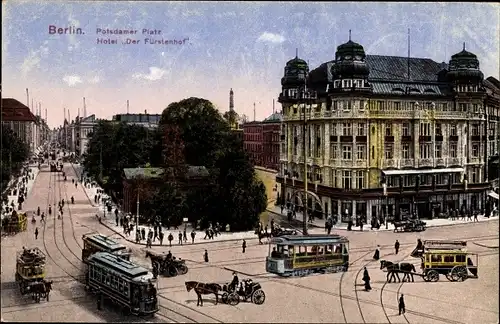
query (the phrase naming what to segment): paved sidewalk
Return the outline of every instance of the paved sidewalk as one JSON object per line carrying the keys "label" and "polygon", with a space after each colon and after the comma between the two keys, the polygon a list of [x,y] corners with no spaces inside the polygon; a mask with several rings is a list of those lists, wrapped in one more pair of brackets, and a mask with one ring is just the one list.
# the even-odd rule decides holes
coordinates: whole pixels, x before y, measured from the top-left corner
{"label": "paved sidewalk", "polygon": [[[30,164],[29,169],[31,169],[31,173],[33,174],[33,179],[29,179],[26,185],[27,191],[27,197],[25,197],[25,200],[30,195],[33,185],[36,180],[38,173],[40,172],[37,166],[31,166]],[[18,183],[17,188],[17,194],[15,195],[8,195],[8,206],[10,206],[12,201],[13,202],[14,202],[16,211],[17,211],[19,191],[21,187],[22,176],[16,179]],[[2,214],[1,217],[3,218],[5,214],[3,212],[5,210],[5,206],[2,202]],[[11,180],[11,184],[14,181],[16,180]],[[10,186],[10,182],[9,185],[7,186]],[[23,210],[21,211],[24,211],[24,207]]]}
{"label": "paved sidewalk", "polygon": [[[471,223],[471,221],[461,220],[439,219],[434,219],[430,220],[426,219],[421,219],[427,224],[426,227],[431,227],[448,226],[460,224]],[[273,206],[267,209],[267,211],[279,217],[286,219],[286,211],[284,210],[282,215],[280,206]],[[324,228],[325,219],[315,219],[312,223],[308,223],[309,227],[313,227],[325,229]],[[499,219],[497,216],[488,218],[483,215],[478,215],[478,222],[482,222]],[[386,230],[385,224],[381,225],[380,229],[375,231],[394,231],[394,227],[393,224],[389,223]],[[333,230],[347,230],[347,224],[338,222],[338,224],[334,226]],[[303,220],[302,213],[297,213],[296,217],[291,223],[302,223]],[[373,231],[370,224],[365,224],[363,227],[363,231]],[[352,226],[352,231],[360,231],[360,227]]]}

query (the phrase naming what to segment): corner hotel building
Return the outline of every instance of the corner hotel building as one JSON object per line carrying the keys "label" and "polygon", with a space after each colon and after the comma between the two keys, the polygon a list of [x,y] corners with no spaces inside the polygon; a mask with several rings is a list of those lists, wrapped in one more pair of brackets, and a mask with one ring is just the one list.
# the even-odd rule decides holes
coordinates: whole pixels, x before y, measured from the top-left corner
{"label": "corner hotel building", "polygon": [[[467,51],[464,43],[463,50],[452,56],[448,64],[424,58],[367,55],[361,45],[350,40],[337,48],[334,60],[324,63],[310,72],[306,61],[295,57],[286,64],[279,101],[283,109],[283,122],[281,130],[280,167],[277,180],[281,185],[281,196],[291,203],[301,207],[303,198],[300,193],[304,186],[303,133],[305,128],[307,147],[308,207],[328,215],[339,215],[339,221],[347,222],[349,216],[358,217],[368,224],[375,217],[387,215],[389,220],[415,213],[422,219],[453,209],[484,209],[490,190],[487,167],[489,157],[498,153],[500,86],[499,81],[491,77],[485,80],[476,55]],[[308,124],[304,127],[304,106]]]}

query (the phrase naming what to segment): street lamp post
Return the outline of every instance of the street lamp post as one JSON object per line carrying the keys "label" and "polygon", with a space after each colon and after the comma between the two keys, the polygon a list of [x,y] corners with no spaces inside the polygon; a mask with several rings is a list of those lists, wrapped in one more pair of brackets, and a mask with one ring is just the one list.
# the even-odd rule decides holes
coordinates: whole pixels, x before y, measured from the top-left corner
{"label": "street lamp post", "polygon": [[308,187],[307,152],[307,141],[306,137],[307,129],[307,111],[306,98],[308,95],[308,93],[305,85],[303,91],[301,94],[303,106],[303,160],[304,174],[303,178],[304,186],[304,197],[303,208],[304,206],[303,213],[303,235],[308,235],[307,223],[308,211]]}
{"label": "street lamp post", "polygon": [[385,199],[385,228],[388,229],[388,197],[387,188],[387,184],[385,181],[383,184],[383,192]]}
{"label": "street lamp post", "polygon": [[137,207],[135,220],[136,226],[136,234],[139,229],[138,227],[139,215],[139,208],[140,204],[139,197],[139,190],[138,188],[137,195],[137,205],[136,205]]}

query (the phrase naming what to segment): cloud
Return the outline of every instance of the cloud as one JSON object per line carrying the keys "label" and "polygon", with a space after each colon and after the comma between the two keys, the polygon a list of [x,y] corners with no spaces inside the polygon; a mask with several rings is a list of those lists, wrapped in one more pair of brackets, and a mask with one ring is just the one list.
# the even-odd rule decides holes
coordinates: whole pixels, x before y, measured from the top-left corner
{"label": "cloud", "polygon": [[69,85],[71,87],[83,82],[80,76],[74,75],[63,76],[63,81]]}
{"label": "cloud", "polygon": [[139,79],[143,79],[147,80],[154,81],[162,79],[166,72],[166,71],[160,68],[156,67],[150,67],[149,70],[149,74],[137,73],[133,75],[133,78]]}
{"label": "cloud", "polygon": [[282,43],[285,41],[285,37],[279,34],[272,33],[268,32],[265,32],[261,34],[257,40],[258,41],[263,42],[278,43]]}
{"label": "cloud", "polygon": [[[68,51],[71,51],[79,48],[80,44],[80,42],[77,38],[77,35],[71,34],[68,35],[69,42]],[[76,28],[80,27],[81,24],[80,23],[78,19],[73,18],[73,14],[71,12],[68,18],[68,24]]]}
{"label": "cloud", "polygon": [[96,84],[101,82],[101,77],[99,76],[95,76],[93,77],[88,79],[88,83],[92,84]]}
{"label": "cloud", "polygon": [[31,51],[27,58],[26,57],[21,66],[21,70],[24,75],[25,75],[35,68],[38,68],[40,65],[41,59],[39,55],[39,51]]}

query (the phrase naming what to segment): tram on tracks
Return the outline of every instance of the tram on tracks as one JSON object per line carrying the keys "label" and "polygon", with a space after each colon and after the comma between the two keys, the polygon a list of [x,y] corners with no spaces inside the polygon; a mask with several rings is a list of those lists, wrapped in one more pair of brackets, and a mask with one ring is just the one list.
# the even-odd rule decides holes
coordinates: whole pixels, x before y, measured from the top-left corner
{"label": "tram on tracks", "polygon": [[83,262],[87,262],[88,258],[93,254],[99,252],[106,252],[117,255],[121,258],[129,261],[131,253],[129,249],[125,245],[121,244],[114,240],[110,238],[99,233],[88,233],[83,235],[82,239],[83,241],[82,258]]}
{"label": "tram on tracks", "polygon": [[151,315],[159,311],[157,296],[156,282],[152,273],[142,267],[124,259],[117,255],[106,252],[98,252],[88,257],[87,262],[88,268],[86,274],[86,290],[100,295],[125,308],[135,315]]}
{"label": "tram on tracks", "polygon": [[281,276],[303,276],[314,273],[327,273],[344,271],[348,271],[349,261],[349,240],[345,237],[337,235],[309,235],[305,236],[289,235],[271,238],[269,245],[269,253],[266,259],[266,271]]}

